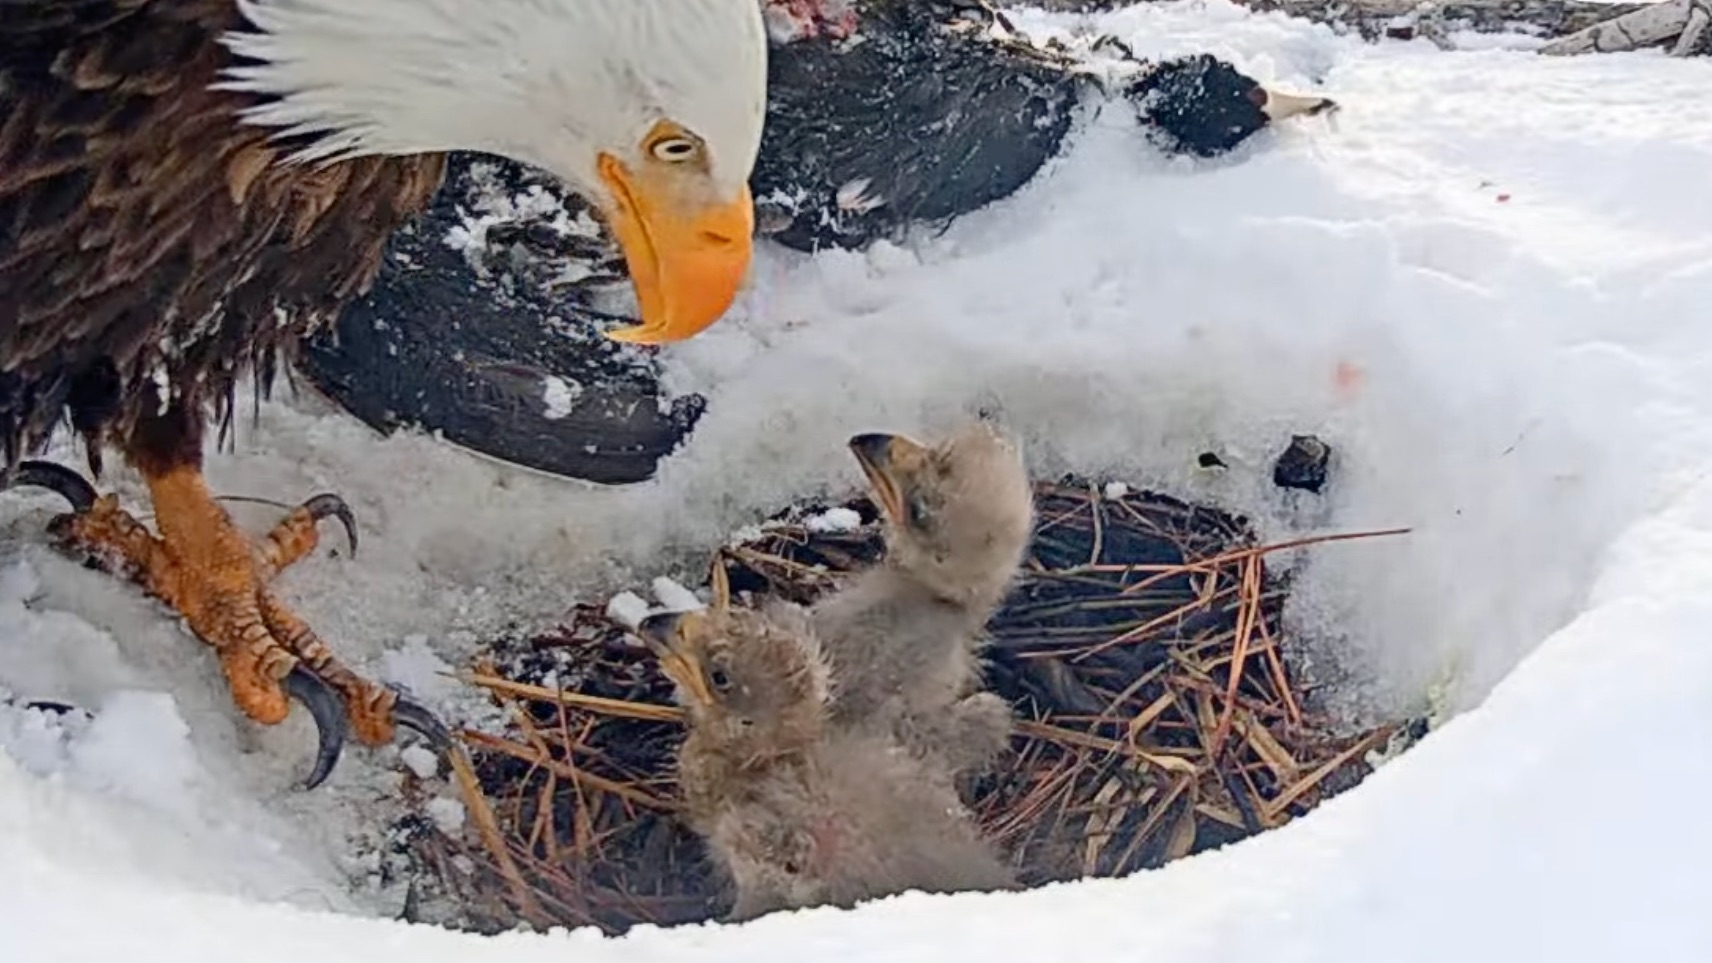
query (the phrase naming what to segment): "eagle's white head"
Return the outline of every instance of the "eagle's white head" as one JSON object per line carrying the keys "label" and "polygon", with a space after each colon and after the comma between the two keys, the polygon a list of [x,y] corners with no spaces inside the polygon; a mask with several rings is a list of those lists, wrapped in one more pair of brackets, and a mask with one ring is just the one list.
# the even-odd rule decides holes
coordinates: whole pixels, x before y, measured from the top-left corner
{"label": "eagle's white head", "polygon": [[643,324],[611,334],[615,339],[656,344],[691,337],[724,315],[745,278],[752,253],[753,209],[747,183],[757,156],[765,111],[767,39],[756,0],[237,0],[252,29],[226,37],[227,46],[247,61],[231,70],[222,88],[268,95],[245,119],[315,139],[296,159],[315,162],[363,155],[470,150],[501,154],[552,172],[600,204],[623,250],[639,299]]}

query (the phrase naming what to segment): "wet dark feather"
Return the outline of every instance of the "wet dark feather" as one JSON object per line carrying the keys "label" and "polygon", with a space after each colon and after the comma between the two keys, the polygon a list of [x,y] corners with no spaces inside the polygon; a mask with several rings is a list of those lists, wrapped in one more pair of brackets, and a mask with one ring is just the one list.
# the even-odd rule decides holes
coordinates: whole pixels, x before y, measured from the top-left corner
{"label": "wet dark feather", "polygon": [[[207,88],[233,60],[217,38],[242,23],[232,0],[0,0],[0,243],[0,453],[8,465],[41,446],[64,414],[92,443],[115,442],[134,459],[196,458],[207,416],[229,417],[234,381],[254,369],[265,386],[302,336],[330,318],[371,284],[392,231],[424,208],[444,178],[443,155],[367,158],[316,167],[286,164],[265,130],[240,124],[236,113],[254,99]],[[180,415],[158,424],[157,370],[183,400]]]}

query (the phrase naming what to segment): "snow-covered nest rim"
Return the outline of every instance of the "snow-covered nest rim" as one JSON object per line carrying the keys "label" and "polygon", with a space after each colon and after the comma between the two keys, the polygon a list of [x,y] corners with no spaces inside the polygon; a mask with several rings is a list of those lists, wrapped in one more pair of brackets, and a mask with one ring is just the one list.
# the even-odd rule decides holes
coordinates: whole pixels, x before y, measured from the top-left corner
{"label": "snow-covered nest rim", "polygon": [[[1037,525],[1023,575],[990,627],[988,685],[1012,703],[1019,719],[1010,754],[996,771],[971,782],[963,795],[985,831],[1030,885],[1080,877],[1123,875],[1276,828],[1363,780],[1375,763],[1422,734],[1418,719],[1351,733],[1311,707],[1312,697],[1293,678],[1282,612],[1290,575],[1267,567],[1271,553],[1376,533],[1356,533],[1259,546],[1243,518],[1122,485],[1069,478],[1036,484]],[[464,731],[474,768],[458,767],[472,818],[459,836],[425,818],[413,828],[411,850],[443,909],[422,912],[450,925],[492,932],[517,926],[595,926],[617,934],[639,923],[674,924],[717,918],[727,898],[696,837],[675,819],[674,753],[682,732],[670,684],[606,605],[580,605],[563,627],[535,638],[498,640],[467,678],[490,693],[511,720],[506,734]],[[796,505],[717,553],[708,571],[721,570],[740,602],[770,593],[807,603],[883,555],[881,527],[873,503],[860,497],[840,506]]]}

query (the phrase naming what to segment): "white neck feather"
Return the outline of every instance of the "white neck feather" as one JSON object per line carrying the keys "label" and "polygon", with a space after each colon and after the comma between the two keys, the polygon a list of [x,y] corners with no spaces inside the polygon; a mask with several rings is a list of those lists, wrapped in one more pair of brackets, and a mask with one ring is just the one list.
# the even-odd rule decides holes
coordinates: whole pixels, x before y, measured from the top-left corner
{"label": "white neck feather", "polygon": [[597,183],[592,166],[599,150],[625,155],[659,119],[671,119],[701,136],[709,146],[716,184],[734,192],[755,161],[765,109],[766,38],[757,0],[237,0],[256,31],[229,35],[224,42],[236,53],[259,62],[233,68],[221,87],[276,97],[246,113],[247,121],[316,137],[297,160],[325,160],[364,155],[472,149],[499,154],[541,167],[587,189]]}

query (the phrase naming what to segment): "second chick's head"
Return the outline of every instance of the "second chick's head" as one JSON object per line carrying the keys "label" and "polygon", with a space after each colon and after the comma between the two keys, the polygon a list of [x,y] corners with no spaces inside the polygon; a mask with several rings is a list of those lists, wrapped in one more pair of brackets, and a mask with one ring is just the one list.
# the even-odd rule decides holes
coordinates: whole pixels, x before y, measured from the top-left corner
{"label": "second chick's head", "polygon": [[900,435],[875,433],[854,436],[848,444],[868,479],[888,526],[888,558],[939,595],[951,601],[995,603],[1002,596],[1019,567],[1032,534],[1034,515],[1032,486],[1019,447],[985,422],[975,422],[931,446]]}

